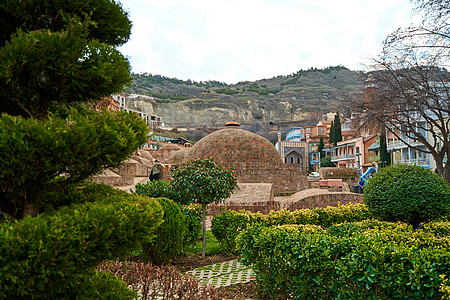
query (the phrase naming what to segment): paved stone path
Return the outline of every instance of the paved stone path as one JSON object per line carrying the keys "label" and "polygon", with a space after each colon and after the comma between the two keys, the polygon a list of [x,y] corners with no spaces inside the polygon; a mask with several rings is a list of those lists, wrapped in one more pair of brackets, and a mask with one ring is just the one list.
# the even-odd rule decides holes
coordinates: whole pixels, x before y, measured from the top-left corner
{"label": "paved stone path", "polygon": [[252,267],[247,267],[236,260],[232,260],[224,262],[198,268],[191,271],[186,272],[186,274],[190,274],[200,281],[203,286],[207,285],[211,285],[215,287],[229,286],[230,285],[240,283],[245,283],[255,279],[255,274],[251,268]]}

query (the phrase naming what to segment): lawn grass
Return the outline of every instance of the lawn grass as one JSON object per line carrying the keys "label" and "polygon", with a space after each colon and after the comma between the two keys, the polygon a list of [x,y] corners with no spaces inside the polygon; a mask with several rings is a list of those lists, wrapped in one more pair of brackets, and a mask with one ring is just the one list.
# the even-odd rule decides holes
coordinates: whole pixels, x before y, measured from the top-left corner
{"label": "lawn grass", "polygon": [[[207,230],[206,233],[206,238],[205,253],[207,256],[219,254],[221,253],[218,240],[215,238],[211,231],[212,230]],[[186,253],[199,254],[201,255],[202,249],[202,241],[200,238],[196,243],[187,249],[186,248]]]}

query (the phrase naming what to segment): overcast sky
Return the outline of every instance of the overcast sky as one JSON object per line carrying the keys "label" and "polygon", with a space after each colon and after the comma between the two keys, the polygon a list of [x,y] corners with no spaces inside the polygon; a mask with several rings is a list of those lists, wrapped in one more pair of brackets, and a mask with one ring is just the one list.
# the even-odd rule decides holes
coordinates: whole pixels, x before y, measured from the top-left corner
{"label": "overcast sky", "polygon": [[130,41],[119,49],[129,58],[134,73],[146,72],[185,80],[189,79],[197,81],[216,80],[231,84],[246,80],[250,81],[294,73],[299,70],[314,67],[321,68],[329,66],[343,65],[353,70],[363,70],[369,58],[377,55],[381,49],[381,43],[388,34],[400,26],[408,26],[411,22],[411,3],[407,0],[210,0],[120,0],[133,23],[132,33]]}

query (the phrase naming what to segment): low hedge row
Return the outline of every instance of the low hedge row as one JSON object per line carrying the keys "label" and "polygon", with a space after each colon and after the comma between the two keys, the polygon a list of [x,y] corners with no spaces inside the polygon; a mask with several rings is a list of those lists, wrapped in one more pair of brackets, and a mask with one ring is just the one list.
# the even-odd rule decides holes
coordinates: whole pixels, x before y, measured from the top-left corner
{"label": "low hedge row", "polygon": [[219,242],[222,252],[232,254],[236,253],[236,245],[235,240],[239,233],[246,228],[254,224],[258,224],[265,226],[291,224],[304,225],[308,224],[313,225],[318,225],[326,228],[334,224],[346,222],[355,222],[369,219],[373,217],[365,205],[361,204],[350,204],[336,207],[329,207],[321,209],[303,209],[292,212],[285,210],[277,211],[273,211],[266,215],[259,213],[252,213],[248,211],[242,210],[238,212],[227,210],[216,216],[212,219],[211,229],[213,234]]}
{"label": "low hedge row", "polygon": [[245,264],[250,265],[256,273],[259,292],[266,297],[288,299],[437,299],[448,294],[448,283],[444,282],[444,274],[449,274],[450,270],[449,251],[450,237],[440,237],[424,230],[413,231],[412,227],[403,224],[387,223],[376,221],[365,221],[361,223],[343,224],[335,225],[326,230],[319,226],[305,225],[291,225],[264,227],[255,225],[248,228],[237,237],[237,246]]}
{"label": "low hedge row", "polygon": [[151,240],[162,220],[162,208],[156,201],[130,195],[126,196],[119,195],[99,203],[85,203],[62,208],[51,214],[41,215],[34,218],[29,217],[14,223],[5,222],[0,224],[0,294],[0,299],[63,299],[67,298],[76,299],[95,299],[95,295],[107,293],[114,290],[117,299],[132,298],[125,284],[118,282],[115,278],[94,272],[92,268],[105,259],[112,259],[127,255],[133,249],[138,250],[142,244]]}

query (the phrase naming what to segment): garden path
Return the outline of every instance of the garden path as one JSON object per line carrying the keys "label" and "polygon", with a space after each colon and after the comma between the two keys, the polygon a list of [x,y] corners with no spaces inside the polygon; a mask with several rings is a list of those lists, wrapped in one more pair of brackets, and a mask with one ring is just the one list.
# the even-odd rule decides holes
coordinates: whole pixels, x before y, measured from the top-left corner
{"label": "garden path", "polygon": [[237,259],[232,260],[224,262],[198,268],[191,271],[185,273],[193,276],[200,281],[202,285],[211,285],[215,287],[222,287],[240,283],[245,283],[255,279],[255,274],[251,267],[248,267],[239,262]]}

